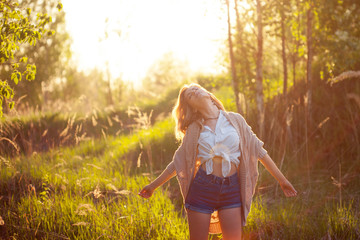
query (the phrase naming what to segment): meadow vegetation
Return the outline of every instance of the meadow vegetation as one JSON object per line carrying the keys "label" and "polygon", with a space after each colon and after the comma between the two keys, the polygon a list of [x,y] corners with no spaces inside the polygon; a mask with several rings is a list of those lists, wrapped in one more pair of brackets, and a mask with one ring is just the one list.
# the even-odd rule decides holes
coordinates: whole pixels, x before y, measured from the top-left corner
{"label": "meadow vegetation", "polygon": [[[138,108],[127,109],[126,117],[131,120],[126,127],[118,125],[113,129],[109,127],[99,135],[90,132],[101,131],[99,119],[113,119],[112,113],[98,113],[97,125],[92,124],[82,130],[88,137],[76,142],[76,133],[69,136],[69,144],[50,145],[44,151],[19,151],[1,155],[0,184],[0,234],[3,239],[188,239],[188,230],[182,200],[175,178],[156,191],[151,199],[143,199],[137,195],[138,191],[166,167],[179,143],[174,137],[174,123],[169,114],[171,107],[155,118],[151,111],[142,111]],[[357,122],[359,118],[360,106],[348,96],[359,96],[359,82],[354,80],[337,84],[332,87],[324,85],[315,93],[318,110],[315,115],[313,133],[306,140],[301,133],[304,129],[300,87],[289,99],[293,106],[290,112],[283,101],[275,97],[268,102],[267,136],[264,140],[266,149],[299,192],[299,196],[291,199],[285,198],[275,180],[260,166],[260,178],[251,212],[244,230],[244,239],[360,239],[360,183],[357,177],[360,171],[358,138],[359,132]],[[59,115],[52,118],[40,116],[44,120],[24,119],[22,124],[31,129],[29,136],[42,136],[46,130],[53,128],[54,136],[64,129],[75,130],[77,125],[73,115]],[[235,110],[229,89],[225,87],[216,92],[228,110]],[[14,119],[2,123],[2,131],[9,131],[19,120]],[[248,121],[256,133],[256,117],[250,111],[246,113]],[[35,122],[44,123],[43,128],[33,127]],[[161,108],[168,104],[169,100],[156,104]],[[41,138],[36,138],[33,143],[42,142]],[[15,132],[22,135],[21,128]],[[14,141],[12,149],[19,144]],[[221,239],[221,235],[210,237]]]}

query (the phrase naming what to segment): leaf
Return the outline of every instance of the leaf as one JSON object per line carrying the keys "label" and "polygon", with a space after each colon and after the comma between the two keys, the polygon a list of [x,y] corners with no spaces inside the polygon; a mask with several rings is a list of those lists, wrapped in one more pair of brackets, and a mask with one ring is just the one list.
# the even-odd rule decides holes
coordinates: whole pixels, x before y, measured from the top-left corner
{"label": "leaf", "polygon": [[21,81],[22,77],[21,73],[20,72],[16,72],[18,80],[19,81]]}
{"label": "leaf", "polygon": [[[40,33],[37,31],[35,31],[34,34],[37,39],[40,39],[41,37]],[[35,42],[36,44],[36,39]]]}
{"label": "leaf", "polygon": [[58,11],[61,11],[63,7],[63,4],[60,2],[59,2],[56,7],[57,7]]}
{"label": "leaf", "polygon": [[20,60],[20,62],[27,63],[28,58],[26,57],[22,57]]}
{"label": "leaf", "polygon": [[11,81],[12,79],[17,86],[18,83],[18,76],[16,72],[13,72],[11,76]]}
{"label": "leaf", "polygon": [[48,36],[51,36],[55,34],[55,31],[53,30],[49,31],[47,33]]}
{"label": "leaf", "polygon": [[12,109],[13,109],[15,104],[13,100],[12,102],[9,103],[9,108]]}

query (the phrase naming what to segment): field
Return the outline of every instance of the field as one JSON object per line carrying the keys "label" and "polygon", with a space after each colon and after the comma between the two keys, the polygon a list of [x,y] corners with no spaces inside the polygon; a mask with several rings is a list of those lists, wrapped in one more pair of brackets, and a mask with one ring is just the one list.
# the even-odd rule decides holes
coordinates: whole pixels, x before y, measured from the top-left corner
{"label": "field", "polygon": [[[155,192],[154,196],[145,200],[137,195],[141,188],[155,178],[171,159],[173,153],[178,145],[173,132],[174,123],[170,117],[162,118],[152,125],[148,122],[150,116],[140,113],[134,117],[136,124],[129,131],[115,135],[107,135],[104,131],[101,137],[85,138],[76,143],[52,148],[47,151],[16,155],[12,157],[1,157],[0,212],[1,219],[0,234],[3,239],[188,239],[187,222],[175,177]],[[275,180],[260,165],[260,178],[249,218],[244,230],[244,239],[360,239],[360,184],[358,179],[359,165],[359,156],[354,156],[353,161],[340,160],[331,166],[320,168],[325,162],[315,164],[310,173],[301,164],[306,165],[306,161],[300,161],[290,157],[282,167],[284,173],[294,185],[300,194],[296,197],[289,199],[285,198]],[[210,237],[214,239],[221,239],[221,235]],[[70,120],[64,119],[64,123],[71,124]],[[280,166],[280,161],[274,158]]]}

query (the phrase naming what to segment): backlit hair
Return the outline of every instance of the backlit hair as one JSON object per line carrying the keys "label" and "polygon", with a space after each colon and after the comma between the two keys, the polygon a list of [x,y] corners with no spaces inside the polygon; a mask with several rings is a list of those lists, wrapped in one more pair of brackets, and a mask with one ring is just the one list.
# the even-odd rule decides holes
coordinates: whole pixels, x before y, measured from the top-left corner
{"label": "backlit hair", "polygon": [[201,114],[193,109],[186,101],[185,97],[185,93],[187,89],[194,86],[199,88],[203,90],[209,94],[211,99],[218,108],[225,111],[224,107],[220,100],[219,100],[211,93],[202,87],[198,84],[194,83],[192,83],[188,85],[185,85],[180,89],[176,104],[172,112],[172,114],[175,120],[176,124],[175,128],[175,132],[177,139],[182,139],[185,134],[188,127],[192,122],[202,118]]}

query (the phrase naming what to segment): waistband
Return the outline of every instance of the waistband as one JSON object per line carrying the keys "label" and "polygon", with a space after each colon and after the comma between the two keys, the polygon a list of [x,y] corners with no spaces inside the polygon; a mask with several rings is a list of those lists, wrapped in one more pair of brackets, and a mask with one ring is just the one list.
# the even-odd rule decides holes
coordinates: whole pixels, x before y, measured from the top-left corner
{"label": "waistband", "polygon": [[208,175],[204,170],[200,167],[197,173],[197,176],[208,181],[212,183],[221,184],[226,184],[230,185],[234,184],[238,184],[238,177],[237,173],[234,173],[233,175],[226,177],[221,177],[211,174]]}

